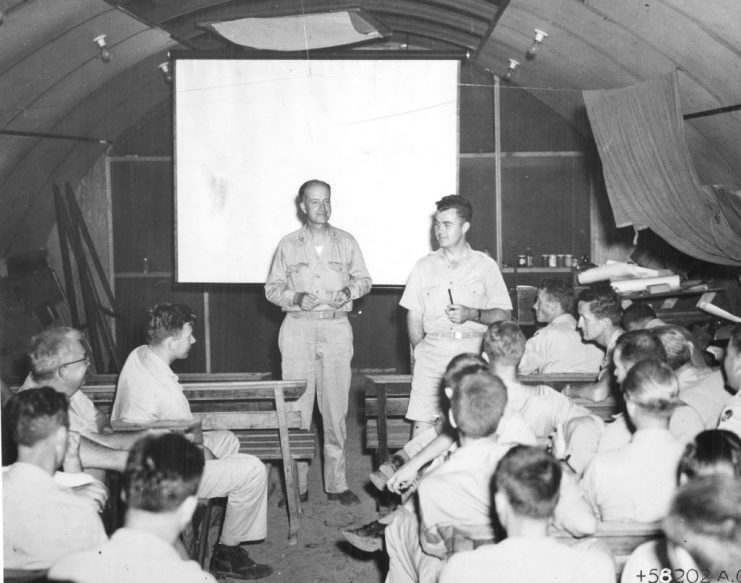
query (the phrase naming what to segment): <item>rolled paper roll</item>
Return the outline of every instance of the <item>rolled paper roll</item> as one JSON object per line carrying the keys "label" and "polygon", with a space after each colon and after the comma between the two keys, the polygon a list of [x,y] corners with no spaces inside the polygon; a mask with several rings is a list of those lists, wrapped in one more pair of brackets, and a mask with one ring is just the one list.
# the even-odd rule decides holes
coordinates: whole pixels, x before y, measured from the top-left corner
{"label": "rolled paper roll", "polygon": [[697,304],[698,308],[712,315],[737,323],[741,323],[741,318],[736,316],[725,310],[708,302],[701,302]]}

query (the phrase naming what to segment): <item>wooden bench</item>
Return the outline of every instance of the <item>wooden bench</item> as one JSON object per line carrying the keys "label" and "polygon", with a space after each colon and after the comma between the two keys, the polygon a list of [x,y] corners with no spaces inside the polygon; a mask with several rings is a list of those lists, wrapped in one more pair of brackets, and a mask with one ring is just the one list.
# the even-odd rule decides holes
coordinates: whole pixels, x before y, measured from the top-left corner
{"label": "wooden bench", "polygon": [[[412,425],[405,419],[411,388],[411,375],[366,375],[365,396],[365,447],[376,451],[376,461],[381,464],[391,451],[401,449],[409,440]],[[575,385],[586,384],[595,381],[596,375],[588,373],[568,373],[566,374],[528,375],[518,378],[522,383],[530,385],[546,384],[560,391],[568,384]],[[596,415],[607,420],[620,410],[620,404],[613,395],[604,401],[597,403],[584,399],[575,399],[576,403],[584,406]]]}
{"label": "wooden bench", "polygon": [[[281,460],[286,482],[287,505],[289,517],[289,544],[296,544],[298,539],[300,504],[296,476],[295,461],[299,459],[311,459],[315,456],[314,430],[301,430],[301,413],[297,411],[286,411],[285,402],[299,399],[306,389],[306,381],[244,380],[235,380],[197,381],[182,375],[184,393],[190,404],[194,418],[200,421],[204,430],[232,430],[240,441],[240,452],[252,454],[266,461]],[[100,377],[96,377],[93,384],[87,384],[81,389],[104,412],[109,413],[115,396],[115,384],[102,384]],[[267,403],[269,408],[258,406]]]}

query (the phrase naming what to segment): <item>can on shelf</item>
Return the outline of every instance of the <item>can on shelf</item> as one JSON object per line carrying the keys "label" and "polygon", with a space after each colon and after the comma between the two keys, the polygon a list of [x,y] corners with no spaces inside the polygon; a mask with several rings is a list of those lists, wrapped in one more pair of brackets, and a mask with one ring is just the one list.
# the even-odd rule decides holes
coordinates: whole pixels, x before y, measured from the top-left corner
{"label": "can on shelf", "polygon": [[544,267],[548,267],[549,265],[549,256],[548,254],[545,254],[541,255],[541,266]]}
{"label": "can on shelf", "polygon": [[567,254],[563,257],[565,257],[564,264],[565,262],[565,267],[569,267],[569,268],[573,267],[574,262],[573,259],[573,255],[571,254]]}
{"label": "can on shelf", "polygon": [[527,259],[526,255],[522,254],[521,254],[517,256],[517,267],[527,267]]}
{"label": "can on shelf", "polygon": [[565,267],[565,255],[563,254],[558,254],[557,257],[557,267]]}
{"label": "can on shelf", "polygon": [[555,254],[550,254],[548,257],[548,267],[557,267],[557,255]]}

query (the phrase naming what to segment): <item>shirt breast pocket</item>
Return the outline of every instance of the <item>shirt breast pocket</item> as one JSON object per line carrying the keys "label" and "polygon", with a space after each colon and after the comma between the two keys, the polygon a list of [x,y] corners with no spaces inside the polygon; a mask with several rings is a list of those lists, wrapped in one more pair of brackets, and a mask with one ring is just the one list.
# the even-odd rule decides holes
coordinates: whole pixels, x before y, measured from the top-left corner
{"label": "shirt breast pocket", "polygon": [[453,291],[455,303],[461,304],[468,307],[480,309],[485,308],[487,303],[486,290],[483,282],[475,282],[470,284],[461,286]]}
{"label": "shirt breast pocket", "polygon": [[422,289],[422,302],[425,314],[430,315],[444,315],[445,309],[449,302],[446,289],[441,286],[429,286]]}
{"label": "shirt breast pocket", "polygon": [[348,285],[349,281],[349,275],[347,266],[344,262],[338,261],[328,261],[327,265],[329,268],[327,287],[328,290],[332,291],[341,289]]}
{"label": "shirt breast pocket", "polygon": [[287,266],[286,273],[290,289],[301,291],[305,291],[307,288],[304,279],[304,275],[308,269],[309,264],[305,262],[296,262]]}

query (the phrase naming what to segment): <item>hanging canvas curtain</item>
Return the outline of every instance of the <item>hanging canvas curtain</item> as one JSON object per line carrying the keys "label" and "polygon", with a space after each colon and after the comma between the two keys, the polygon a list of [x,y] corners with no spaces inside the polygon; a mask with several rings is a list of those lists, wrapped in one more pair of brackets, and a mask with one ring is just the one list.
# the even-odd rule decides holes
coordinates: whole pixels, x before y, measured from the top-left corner
{"label": "hanging canvas curtain", "polygon": [[661,78],[621,89],[585,91],[584,98],[601,159],[607,191],[618,227],[633,225],[638,229],[649,228],[677,249],[693,257],[713,263],[728,265],[741,265],[741,203],[737,194],[700,184],[685,141],[677,87],[677,74],[673,72]]}

